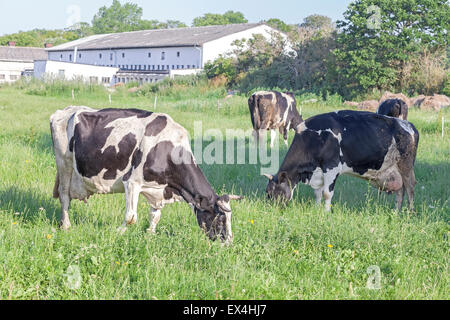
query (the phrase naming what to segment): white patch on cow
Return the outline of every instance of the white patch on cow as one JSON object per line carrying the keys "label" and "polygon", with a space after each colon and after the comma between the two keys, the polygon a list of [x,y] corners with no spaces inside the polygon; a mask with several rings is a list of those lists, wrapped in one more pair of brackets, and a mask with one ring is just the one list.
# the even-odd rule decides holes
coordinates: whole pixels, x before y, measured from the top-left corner
{"label": "white patch on cow", "polygon": [[120,118],[113,121],[108,124],[104,129],[113,128],[104,145],[102,149],[101,148],[102,154],[108,147],[112,146],[115,147],[116,153],[118,153],[119,149],[118,145],[123,138],[130,133],[134,135],[136,139],[143,134],[143,128],[140,126],[134,126],[133,124],[140,120],[136,117],[138,116],[134,116],[129,118]]}
{"label": "white patch on cow", "polygon": [[319,167],[314,170],[310,180],[306,183],[309,185],[314,189],[319,189],[323,187],[324,183],[324,174],[321,168],[320,169]]}
{"label": "white patch on cow", "polygon": [[336,134],[338,135],[334,134],[334,132],[330,129],[326,129],[325,131],[329,132],[339,141],[339,145],[340,144],[342,140],[342,136],[341,133]]}
{"label": "white patch on cow", "polygon": [[306,126],[305,122],[303,122],[299,124],[296,129],[296,133],[298,133],[298,134],[308,129]]}
{"label": "white patch on cow", "polygon": [[397,118],[397,120],[402,128],[403,129],[407,132],[414,138],[414,134],[415,134],[413,129],[410,123],[407,121],[400,119]]}

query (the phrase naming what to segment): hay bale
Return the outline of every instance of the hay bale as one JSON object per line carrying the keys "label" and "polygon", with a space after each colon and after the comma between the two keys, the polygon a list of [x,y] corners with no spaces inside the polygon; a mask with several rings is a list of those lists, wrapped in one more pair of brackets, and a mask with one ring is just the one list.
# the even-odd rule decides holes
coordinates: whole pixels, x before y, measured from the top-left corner
{"label": "hay bale", "polygon": [[367,111],[376,112],[379,106],[379,102],[376,100],[368,100],[360,103],[359,104],[357,107],[359,110]]}
{"label": "hay bale", "polygon": [[450,106],[450,98],[445,95],[441,95],[435,94],[433,96],[429,96],[425,97],[423,101],[420,105],[420,109],[423,110],[429,110],[438,111],[442,108],[445,107]]}
{"label": "hay bale", "polygon": [[383,95],[379,101],[379,105],[380,104],[387,100],[392,99],[399,99],[404,101],[407,105],[409,107],[412,105],[410,99],[405,95],[401,93],[399,93],[395,94],[388,91],[386,91]]}
{"label": "hay bale", "polygon": [[350,107],[358,107],[359,103],[357,102],[350,101],[346,101],[342,104],[345,106]]}

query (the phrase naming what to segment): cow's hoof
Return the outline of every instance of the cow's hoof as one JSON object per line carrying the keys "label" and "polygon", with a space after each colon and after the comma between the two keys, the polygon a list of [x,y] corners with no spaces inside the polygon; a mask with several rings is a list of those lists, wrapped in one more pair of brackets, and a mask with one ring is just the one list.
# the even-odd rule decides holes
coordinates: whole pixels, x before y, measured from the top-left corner
{"label": "cow's hoof", "polygon": [[156,234],[156,231],[154,229],[150,228],[149,228],[147,229],[146,230],[147,235],[148,234],[153,234],[151,235]]}
{"label": "cow's hoof", "polygon": [[60,223],[59,226],[60,230],[64,231],[68,231],[71,227],[71,224],[69,223]]}
{"label": "cow's hoof", "polygon": [[128,227],[121,225],[123,226],[121,226],[117,228],[117,232],[121,235],[122,235],[126,232],[127,228]]}

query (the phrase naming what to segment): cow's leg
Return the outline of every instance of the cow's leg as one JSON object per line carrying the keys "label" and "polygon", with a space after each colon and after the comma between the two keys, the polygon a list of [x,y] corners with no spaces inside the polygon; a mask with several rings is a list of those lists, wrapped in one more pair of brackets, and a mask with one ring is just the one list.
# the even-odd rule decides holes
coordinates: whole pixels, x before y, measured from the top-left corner
{"label": "cow's leg", "polygon": [[259,138],[259,131],[255,129],[252,131],[252,135],[253,137],[254,143],[257,147],[258,144]]}
{"label": "cow's leg", "polygon": [[[67,170],[67,172],[58,172],[59,178],[58,176],[57,183],[59,183],[58,190],[59,198],[61,206],[61,217],[60,221],[59,226],[62,230],[68,230],[71,226],[69,215],[70,201],[71,203],[70,193],[70,189],[72,170]],[[65,168],[72,168],[70,165]]]}
{"label": "cow's leg", "polygon": [[403,178],[404,187],[406,190],[408,198],[409,204],[409,209],[412,211],[414,211],[414,190],[416,182],[415,177],[414,171],[412,169],[410,173],[408,176],[404,177]]}
{"label": "cow's leg", "polygon": [[152,233],[152,234],[156,233],[156,227],[160,220],[161,216],[161,210],[152,208],[150,210],[149,218],[150,222],[150,226],[147,230],[148,233]]}
{"label": "cow's leg", "polygon": [[403,187],[397,191],[396,192],[396,207],[398,211],[401,211],[404,195],[405,188]]}
{"label": "cow's leg", "polygon": [[334,194],[334,189],[336,181],[339,175],[339,167],[336,168],[324,174],[324,181],[323,194],[325,201],[325,209],[326,211],[330,211],[332,206],[331,202]]}
{"label": "cow's leg", "polygon": [[283,128],[283,132],[282,135],[283,133],[284,142],[287,148],[288,146],[288,131],[289,125]]}
{"label": "cow's leg", "polygon": [[[266,132],[266,130],[264,129],[259,129],[257,133],[258,137],[259,147],[261,148],[263,145]],[[265,149],[265,144],[264,147]]]}
{"label": "cow's leg", "polygon": [[322,200],[323,196],[323,188],[319,188],[321,189],[314,189],[315,196],[316,200],[316,204],[320,204]]}
{"label": "cow's leg", "polygon": [[141,189],[139,185],[130,181],[124,183],[125,188],[126,206],[125,218],[122,226],[117,229],[121,233],[125,232],[128,225],[134,225],[137,221],[137,211],[139,196]]}
{"label": "cow's leg", "polygon": [[271,133],[271,138],[270,147],[273,148],[276,137],[276,130],[271,129],[270,131]]}

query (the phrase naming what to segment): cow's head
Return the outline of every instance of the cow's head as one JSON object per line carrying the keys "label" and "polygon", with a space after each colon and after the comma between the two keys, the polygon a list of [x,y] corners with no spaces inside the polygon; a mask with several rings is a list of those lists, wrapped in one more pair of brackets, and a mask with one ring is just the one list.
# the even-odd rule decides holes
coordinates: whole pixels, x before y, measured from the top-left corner
{"label": "cow's head", "polygon": [[200,197],[196,198],[195,212],[199,226],[203,229],[210,239],[214,241],[218,238],[226,244],[230,244],[233,239],[231,224],[232,216],[232,211],[230,203],[231,200],[241,200],[243,197],[231,195],[225,195],[221,197],[218,197],[214,204],[208,202],[208,200]]}
{"label": "cow's head", "polygon": [[291,183],[286,172],[281,172],[274,176],[268,174],[264,174],[269,180],[266,190],[267,195],[269,199],[273,199],[278,201],[285,202],[289,201],[292,197],[293,191]]}

